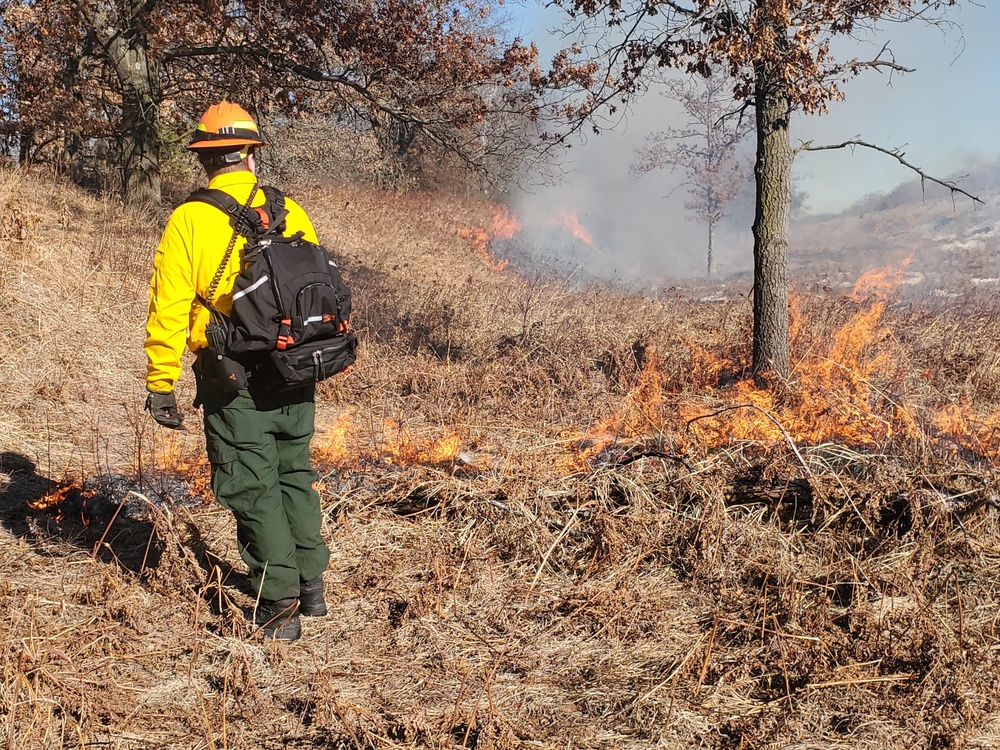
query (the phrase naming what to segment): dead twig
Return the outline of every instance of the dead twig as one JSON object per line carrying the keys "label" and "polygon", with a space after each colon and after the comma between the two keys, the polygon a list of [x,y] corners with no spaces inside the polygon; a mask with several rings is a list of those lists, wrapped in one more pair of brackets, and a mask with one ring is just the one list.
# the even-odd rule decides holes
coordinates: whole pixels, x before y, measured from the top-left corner
{"label": "dead twig", "polygon": [[747,403],[724,408],[709,414],[701,415],[688,420],[685,427],[689,429],[692,424],[703,419],[713,418],[725,413],[741,409],[748,408],[758,411],[773,423],[777,427],[784,437],[786,442],[798,460],[803,469],[811,480],[815,478],[789,434],[782,424],[771,414],[767,411],[756,405]]}

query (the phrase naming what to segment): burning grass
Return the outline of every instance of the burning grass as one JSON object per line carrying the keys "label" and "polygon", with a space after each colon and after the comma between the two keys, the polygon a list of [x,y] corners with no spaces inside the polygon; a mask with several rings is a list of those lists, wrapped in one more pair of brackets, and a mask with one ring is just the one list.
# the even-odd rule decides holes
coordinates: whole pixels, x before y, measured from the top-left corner
{"label": "burning grass", "polygon": [[[1000,402],[1000,376],[992,350],[999,330],[992,309],[936,310],[896,304],[891,292],[864,283],[851,296],[799,295],[794,312],[795,375],[788,388],[761,392],[745,378],[748,309],[744,300],[716,304],[629,295],[609,287],[580,291],[556,280],[489,268],[473,255],[455,226],[488,226],[489,207],[338,187],[332,203],[302,194],[324,236],[344,256],[356,294],[363,355],[351,373],[319,388],[315,456],[332,559],[326,583],[332,616],[308,621],[297,644],[264,643],[246,626],[240,609],[250,607],[230,516],[210,501],[196,417],[185,435],[152,430],[139,410],[141,353],[106,353],[99,385],[86,369],[66,369],[60,393],[32,412],[27,386],[3,397],[8,426],[0,462],[1,545],[0,739],[19,749],[106,744],[116,747],[419,747],[905,748],[990,748],[1000,744],[1000,589],[995,415]],[[11,382],[44,381],[69,350],[89,357],[98,346],[7,327]],[[0,270],[18,300],[59,252],[83,269],[91,262],[38,235]],[[94,285],[122,284],[121,313],[139,330],[144,289],[124,259],[91,270]],[[73,316],[104,326],[88,291],[57,318],[69,333]],[[117,213],[50,186],[60,202]],[[102,258],[128,258],[111,233]],[[83,525],[79,506],[99,500],[102,508]]]}

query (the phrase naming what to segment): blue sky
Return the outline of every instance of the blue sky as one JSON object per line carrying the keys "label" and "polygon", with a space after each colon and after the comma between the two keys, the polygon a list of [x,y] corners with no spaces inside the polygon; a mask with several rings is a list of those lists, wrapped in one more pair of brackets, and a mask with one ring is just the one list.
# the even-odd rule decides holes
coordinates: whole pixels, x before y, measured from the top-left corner
{"label": "blue sky", "polygon": [[[886,28],[880,38],[890,42],[898,61],[916,72],[894,77],[889,88],[885,76],[867,73],[845,85],[846,101],[832,104],[828,116],[798,118],[792,134],[799,139],[833,143],[856,134],[883,146],[904,147],[909,160],[938,176],[957,173],[978,162],[995,160],[1000,152],[998,129],[1000,114],[1000,45],[996,44],[1000,28],[1000,5],[994,1],[989,7],[968,5],[954,9],[947,16],[961,24],[963,29],[948,32],[918,24]],[[884,191],[914,176],[889,158],[870,152],[854,154],[838,152],[802,154],[795,171],[817,210],[842,208],[869,192]]]}
{"label": "blue sky", "polygon": [[[919,23],[885,25],[873,40],[848,54],[871,58],[888,41],[898,63],[917,70],[890,78],[870,71],[844,85],[845,101],[832,103],[828,115],[796,117],[792,125],[793,142],[835,143],[857,136],[885,147],[902,147],[908,159],[936,176],[953,176],[977,163],[995,160],[1000,154],[1000,81],[1000,2],[985,0],[977,5],[967,1],[945,14],[961,28],[944,30]],[[600,136],[590,136],[570,150],[560,165],[565,174],[559,186],[533,189],[521,204],[534,210],[550,204],[556,209],[571,204],[579,210],[581,219],[608,248],[647,246],[654,240],[661,244],[666,222],[674,244],[698,246],[703,229],[685,221],[684,190],[676,190],[678,179],[664,169],[638,178],[627,172],[634,152],[649,132],[683,124],[679,106],[652,93],[635,103],[623,124]],[[865,150],[803,153],[795,160],[794,177],[797,187],[807,194],[807,209],[815,213],[838,211],[869,194],[886,191],[916,176],[889,157]],[[525,4],[505,6],[512,16],[514,33],[538,43],[545,63],[566,41],[548,32],[563,21],[561,13],[526,0]]]}

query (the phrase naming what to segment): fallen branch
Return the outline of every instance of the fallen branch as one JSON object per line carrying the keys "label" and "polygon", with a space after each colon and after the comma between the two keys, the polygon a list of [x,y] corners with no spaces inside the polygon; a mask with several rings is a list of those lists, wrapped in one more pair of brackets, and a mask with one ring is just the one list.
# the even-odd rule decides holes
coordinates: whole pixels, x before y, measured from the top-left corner
{"label": "fallen branch", "polygon": [[802,467],[810,479],[815,479],[813,474],[805,462],[801,454],[788,433],[778,420],[768,412],[755,404],[741,404],[722,409],[712,413],[699,416],[689,420],[686,424],[687,430],[695,422],[704,419],[715,417],[727,412],[745,408],[750,408],[759,412],[769,419],[780,431]]}
{"label": "fallen branch", "polygon": [[849,679],[807,684],[805,689],[818,689],[832,687],[843,687],[852,685],[895,682],[904,682],[914,679],[915,675],[902,673],[879,676],[868,677],[853,679]]}

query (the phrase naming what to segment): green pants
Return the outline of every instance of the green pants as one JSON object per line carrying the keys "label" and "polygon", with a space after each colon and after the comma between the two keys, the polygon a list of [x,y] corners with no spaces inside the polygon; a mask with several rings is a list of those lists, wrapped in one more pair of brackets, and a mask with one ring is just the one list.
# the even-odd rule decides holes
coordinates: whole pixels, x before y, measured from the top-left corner
{"label": "green pants", "polygon": [[318,494],[312,486],[318,477],[310,466],[309,443],[314,431],[315,412],[312,387],[263,396],[252,396],[245,390],[234,395],[209,392],[199,394],[204,410],[204,423],[213,492],[220,503],[234,514],[241,557],[249,569],[250,583],[262,599],[274,600],[298,596],[300,583],[322,574],[328,564],[330,553],[321,536],[321,513]]}

